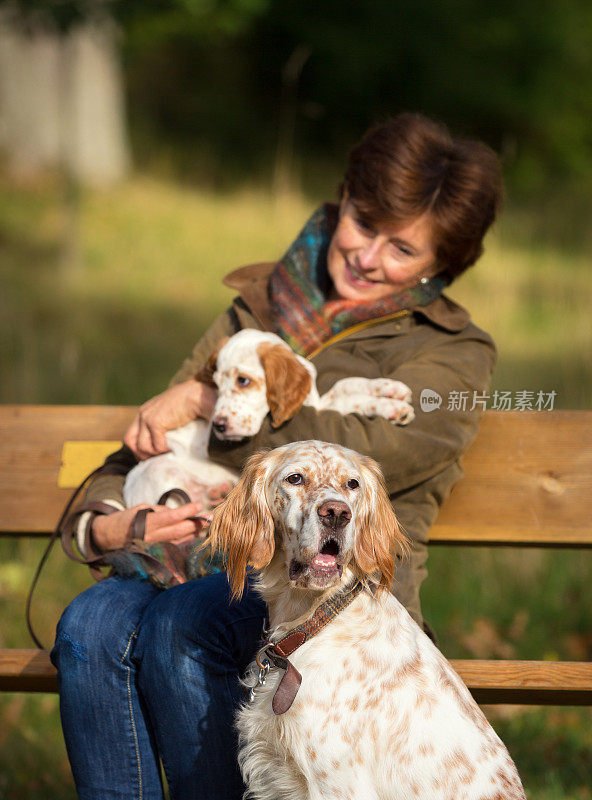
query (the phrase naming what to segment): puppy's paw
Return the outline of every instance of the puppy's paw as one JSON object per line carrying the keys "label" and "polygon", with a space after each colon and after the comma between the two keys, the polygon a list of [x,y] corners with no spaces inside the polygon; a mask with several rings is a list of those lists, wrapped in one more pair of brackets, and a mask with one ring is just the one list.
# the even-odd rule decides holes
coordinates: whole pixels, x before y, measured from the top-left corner
{"label": "puppy's paw", "polygon": [[372,379],[368,381],[368,385],[369,393],[374,396],[380,397],[397,399],[406,403],[410,403],[412,398],[412,393],[407,385],[400,381],[384,378]]}
{"label": "puppy's paw", "polygon": [[381,416],[398,425],[407,425],[413,420],[415,416],[413,407],[407,402],[401,400],[381,397],[376,399],[376,409],[375,414]]}

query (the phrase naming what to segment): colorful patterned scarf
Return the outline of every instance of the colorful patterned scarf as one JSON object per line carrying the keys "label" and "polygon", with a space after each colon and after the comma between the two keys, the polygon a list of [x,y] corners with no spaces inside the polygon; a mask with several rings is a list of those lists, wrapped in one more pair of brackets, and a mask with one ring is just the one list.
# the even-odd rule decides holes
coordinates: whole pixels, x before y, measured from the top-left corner
{"label": "colorful patterned scarf", "polygon": [[162,589],[217,572],[224,572],[225,568],[222,555],[207,548],[201,549],[200,543],[189,543],[185,545],[175,545],[171,543],[162,543],[149,545],[142,541],[134,540],[132,549],[125,549],[108,554],[103,561],[112,567],[114,572],[119,575],[149,581],[158,588]]}
{"label": "colorful patterned scarf", "polygon": [[351,300],[326,300],[332,284],[327,269],[327,254],[330,241],[338,222],[338,208],[332,204],[325,204],[315,211],[277,266],[272,274],[270,284],[271,303],[275,330],[299,355],[307,356],[314,352],[328,339],[360,322],[393,314],[399,311],[429,304],[439,296],[446,285],[446,281],[438,276],[428,282],[378,300],[363,303]]}

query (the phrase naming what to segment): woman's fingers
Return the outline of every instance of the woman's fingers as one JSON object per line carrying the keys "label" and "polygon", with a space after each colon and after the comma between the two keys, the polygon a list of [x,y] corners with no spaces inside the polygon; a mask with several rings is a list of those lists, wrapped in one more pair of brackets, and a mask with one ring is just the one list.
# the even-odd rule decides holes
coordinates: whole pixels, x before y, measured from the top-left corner
{"label": "woman's fingers", "polygon": [[159,515],[158,522],[162,525],[167,524],[168,522],[180,520],[195,516],[203,511],[203,504],[197,501],[184,504],[175,508],[171,508],[165,505],[155,505],[151,508]]}
{"label": "woman's fingers", "polygon": [[94,543],[103,552],[121,549],[133,538],[134,521],[139,510],[150,508],[154,513],[146,514],[144,541],[149,544],[159,542],[185,543],[202,537],[211,520],[211,515],[203,512],[203,504],[199,502],[192,502],[175,509],[156,505],[140,504],[109,515],[97,515],[93,521],[92,530]]}
{"label": "woman's fingers", "polygon": [[168,451],[165,432],[182,426],[199,417],[209,418],[213,409],[217,395],[216,391],[210,387],[192,379],[171,387],[142,405],[124,437],[124,442],[138,458],[142,459]]}
{"label": "woman's fingers", "polygon": [[124,437],[124,442],[134,453],[138,458],[143,459],[168,451],[168,446],[166,440],[166,427],[151,415],[150,409],[142,407],[139,411]]}
{"label": "woman's fingers", "polygon": [[152,515],[149,515],[146,521],[146,533],[144,539],[145,543],[169,542],[176,544],[187,541],[197,536],[199,532],[198,526],[194,520],[184,520],[156,528],[150,524]]}
{"label": "woman's fingers", "polygon": [[123,437],[124,444],[132,450],[136,456],[138,455],[137,450],[137,441],[139,433],[139,414],[137,414]]}
{"label": "woman's fingers", "polygon": [[137,441],[136,443],[137,455],[143,459],[166,452],[169,450],[166,440],[166,429],[156,421],[146,417],[141,411],[140,414]]}
{"label": "woman's fingers", "polygon": [[209,523],[209,515],[202,513],[203,505],[199,503],[189,503],[172,510],[164,506],[153,506],[154,514],[149,514],[146,519],[146,532],[144,540],[148,543],[169,541],[175,544],[185,542],[197,537]]}
{"label": "woman's fingers", "polygon": [[103,552],[121,549],[130,538],[135,517],[138,511],[144,508],[150,508],[149,504],[142,504],[107,515],[97,515],[92,522],[92,535],[95,545]]}

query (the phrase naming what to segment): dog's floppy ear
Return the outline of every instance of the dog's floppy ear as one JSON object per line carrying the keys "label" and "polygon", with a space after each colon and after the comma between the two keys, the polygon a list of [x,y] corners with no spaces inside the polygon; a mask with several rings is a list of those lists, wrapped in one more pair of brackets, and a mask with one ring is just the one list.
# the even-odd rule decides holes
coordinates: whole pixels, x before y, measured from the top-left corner
{"label": "dog's floppy ear", "polygon": [[223,337],[218,343],[215,349],[209,357],[207,361],[195,375],[195,380],[206,384],[216,389],[216,385],[213,379],[213,376],[216,370],[216,366],[218,355],[223,346],[229,341],[229,337]]}
{"label": "dog's floppy ear", "polygon": [[312,377],[308,371],[289,348],[280,344],[262,343],[257,349],[258,354],[266,376],[267,399],[272,419],[272,427],[277,428],[297,413],[302,406],[311,389]]}
{"label": "dog's floppy ear", "polygon": [[370,574],[376,571],[380,572],[380,589],[390,589],[395,568],[395,558],[397,551],[402,554],[408,552],[408,541],[400,528],[385,488],[383,475],[377,463],[368,457],[360,456],[360,467],[363,479],[363,503],[360,513],[360,518],[354,545],[354,556],[358,566],[363,573]]}
{"label": "dog's floppy ear", "polygon": [[232,598],[241,597],[244,588],[246,567],[250,565],[259,570],[268,564],[273,557],[275,544],[273,519],[266,500],[265,489],[265,480],[267,469],[268,453],[260,453],[252,456],[246,464],[241,479],[222,504],[215,510],[206,543],[223,554],[232,590]]}

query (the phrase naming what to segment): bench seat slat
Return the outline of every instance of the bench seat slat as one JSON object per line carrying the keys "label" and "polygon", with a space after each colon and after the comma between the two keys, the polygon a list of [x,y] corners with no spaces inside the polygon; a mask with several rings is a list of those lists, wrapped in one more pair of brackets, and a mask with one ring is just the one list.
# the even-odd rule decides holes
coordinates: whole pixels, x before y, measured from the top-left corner
{"label": "bench seat slat", "polygon": [[49,651],[43,651],[32,649],[13,649],[9,650],[0,650],[0,691],[57,692],[57,680],[56,671],[49,658]]}
{"label": "bench seat slat", "polygon": [[513,661],[505,660],[476,660],[451,660],[452,665],[470,689],[477,702],[484,704],[491,703],[513,703],[537,705],[592,705],[592,662]]}

